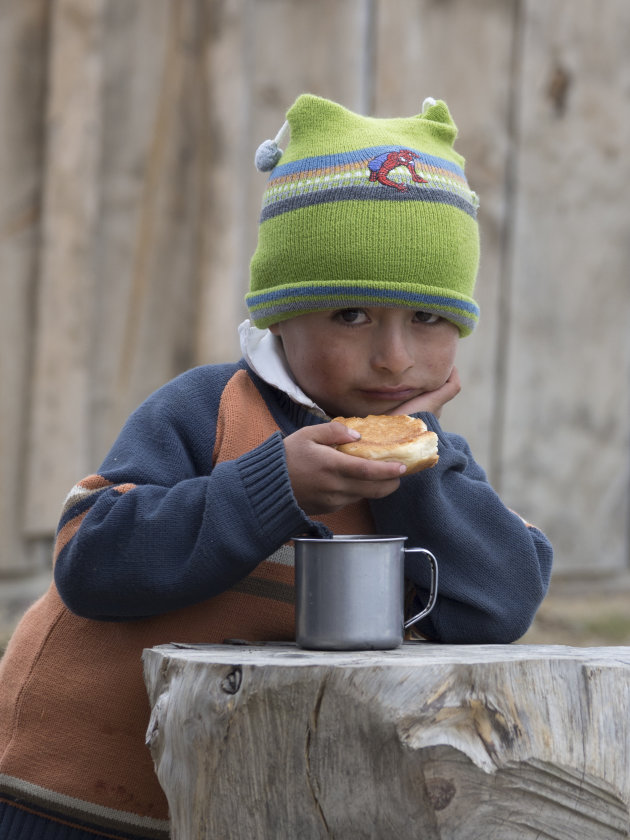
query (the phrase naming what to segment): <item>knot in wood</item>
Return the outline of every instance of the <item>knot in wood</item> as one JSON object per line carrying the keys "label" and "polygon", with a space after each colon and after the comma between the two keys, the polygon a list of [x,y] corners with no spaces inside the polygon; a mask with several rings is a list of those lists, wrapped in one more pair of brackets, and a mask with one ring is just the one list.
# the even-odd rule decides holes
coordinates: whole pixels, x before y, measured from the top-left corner
{"label": "knot in wood", "polygon": [[452,780],[438,777],[427,780],[426,786],[429,799],[435,811],[440,811],[445,809],[450,803],[456,792],[456,787]]}
{"label": "knot in wood", "polygon": [[236,694],[240,688],[242,680],[242,670],[240,666],[236,666],[227,674],[221,682],[221,688],[223,692],[232,695]]}

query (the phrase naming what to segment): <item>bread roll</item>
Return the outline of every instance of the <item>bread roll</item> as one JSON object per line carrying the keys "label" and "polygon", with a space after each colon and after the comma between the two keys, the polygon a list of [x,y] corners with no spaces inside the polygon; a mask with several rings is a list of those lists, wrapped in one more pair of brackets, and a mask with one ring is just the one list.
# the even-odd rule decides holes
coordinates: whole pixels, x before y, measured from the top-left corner
{"label": "bread roll", "polygon": [[406,474],[412,474],[433,466],[438,462],[438,438],[436,433],[428,431],[425,423],[420,419],[404,415],[369,415],[365,417],[337,417],[333,419],[349,428],[357,431],[362,435],[359,440],[337,446],[338,450],[347,454],[372,460],[395,461],[407,466]]}

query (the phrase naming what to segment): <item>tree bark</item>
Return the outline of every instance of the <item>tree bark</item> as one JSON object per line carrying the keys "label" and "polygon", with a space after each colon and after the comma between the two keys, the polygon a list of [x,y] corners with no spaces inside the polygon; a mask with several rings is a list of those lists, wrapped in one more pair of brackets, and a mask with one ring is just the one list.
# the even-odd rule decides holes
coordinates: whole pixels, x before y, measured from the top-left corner
{"label": "tree bark", "polygon": [[287,645],[180,647],[172,644],[144,651],[145,678],[153,711],[147,735],[157,773],[169,801],[174,840],[226,837],[269,838],[382,838],[442,840],[557,838],[563,840],[629,837],[630,763],[630,647],[576,648],[557,646],[451,646],[405,643],[400,649],[384,652],[336,653],[306,651]]}

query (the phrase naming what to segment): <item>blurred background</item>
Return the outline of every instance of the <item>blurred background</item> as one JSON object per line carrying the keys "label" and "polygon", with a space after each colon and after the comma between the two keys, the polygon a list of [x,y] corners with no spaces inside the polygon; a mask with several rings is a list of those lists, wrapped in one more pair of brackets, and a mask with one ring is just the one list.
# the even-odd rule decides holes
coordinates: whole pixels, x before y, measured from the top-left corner
{"label": "blurred background", "polygon": [[460,343],[458,363],[464,390],[442,415],[445,428],[462,433],[508,505],[549,534],[557,554],[551,595],[527,639],[579,644],[630,642],[630,440],[630,3],[621,0],[261,0],[0,0],[0,608],[9,624],[49,582],[53,534],[65,495],[78,479],[97,470],[126,417],[152,390],[191,365],[237,359],[236,327],[246,314],[243,303],[265,177],[255,170],[252,156],[261,141],[276,134],[292,101],[304,90],[336,100],[353,110],[385,117],[417,114],[426,96],[446,99],[461,134],[456,147],[466,158],[468,181],[481,197],[482,260],[477,293],[483,316],[475,334]]}

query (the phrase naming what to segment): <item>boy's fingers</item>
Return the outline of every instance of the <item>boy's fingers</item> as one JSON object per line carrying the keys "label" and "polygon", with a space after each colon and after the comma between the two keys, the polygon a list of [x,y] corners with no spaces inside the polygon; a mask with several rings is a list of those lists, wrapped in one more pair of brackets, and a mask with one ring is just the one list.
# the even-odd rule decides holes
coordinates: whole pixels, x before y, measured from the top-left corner
{"label": "boy's fingers", "polygon": [[[405,467],[397,462],[390,462],[371,460],[340,452],[336,454],[339,459],[336,463],[337,468],[347,477],[361,481],[380,481],[399,477],[405,471]],[[339,422],[333,421],[332,422],[311,428],[317,430],[311,440],[321,445],[334,446],[360,439],[360,434],[354,430],[349,429]]]}
{"label": "boy's fingers", "polygon": [[400,405],[386,413],[391,415],[406,414],[412,414],[423,411],[427,411],[432,413],[439,418],[443,406],[455,397],[461,390],[461,381],[456,367],[453,367],[449,376],[445,383],[434,391],[426,392],[418,397],[413,398],[407,402]]}
{"label": "boy's fingers", "polygon": [[380,461],[363,458],[343,453],[339,453],[343,460],[343,470],[345,475],[349,478],[359,481],[371,482],[376,481],[384,481],[398,478],[406,472],[406,467],[401,463],[394,461]]}

